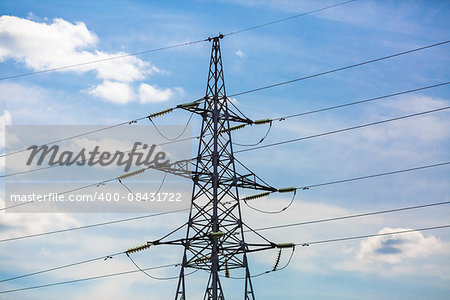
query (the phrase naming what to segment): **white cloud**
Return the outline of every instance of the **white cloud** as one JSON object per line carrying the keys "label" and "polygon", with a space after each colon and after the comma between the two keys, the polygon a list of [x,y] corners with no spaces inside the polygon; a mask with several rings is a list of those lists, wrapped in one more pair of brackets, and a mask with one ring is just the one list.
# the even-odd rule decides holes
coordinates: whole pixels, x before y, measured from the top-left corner
{"label": "white cloud", "polygon": [[[414,231],[410,233],[373,237],[368,238],[362,241],[358,247],[346,248],[345,255],[341,255],[339,259],[335,262],[334,269],[360,273],[373,274],[391,278],[413,274],[417,276],[438,278],[444,280],[450,280],[448,257],[450,246],[448,242],[442,242],[440,239],[433,235],[424,236],[421,232]],[[379,231],[379,233],[387,233],[397,231],[410,230],[403,228],[391,228],[387,227]]]}
{"label": "white cloud", "polygon": [[[404,160],[410,159],[415,161],[430,160],[430,156],[440,153],[446,149],[439,145],[446,141],[450,136],[450,123],[447,110],[438,112],[391,122],[388,124],[382,124],[368,127],[356,131],[351,135],[346,135],[342,136],[342,140],[346,140],[361,149],[366,151],[375,157],[384,158],[400,158]],[[371,120],[381,120],[430,110],[447,106],[449,101],[417,95],[403,97],[392,101],[380,103],[378,107],[374,109],[373,114],[367,117]]]}
{"label": "white cloud", "polygon": [[23,107],[24,103],[32,105],[36,105],[37,103],[42,102],[51,97],[49,92],[44,89],[40,87],[29,84],[25,85],[12,82],[0,82],[0,88],[2,92],[0,95],[0,101],[5,104],[9,107],[16,105]]}
{"label": "white cloud", "polygon": [[173,91],[169,88],[165,89],[159,89],[155,87],[145,83],[142,83],[139,88],[139,99],[141,103],[158,102],[164,102],[169,100],[173,95]]}
{"label": "white cloud", "polygon": [[[0,16],[0,62],[9,59],[13,59],[36,71],[77,64],[84,64],[76,67],[57,70],[59,72],[75,72],[79,74],[91,71],[96,73],[97,78],[104,80],[103,83],[90,90],[93,95],[115,103],[128,103],[134,96],[131,87],[126,84],[145,79],[147,75],[161,72],[158,68],[134,56],[128,56],[126,52],[107,53],[95,49],[99,38],[85,26],[84,22],[71,23],[63,19],[57,18],[48,23],[35,21],[12,16]],[[158,101],[165,101],[171,97],[171,89],[160,90],[156,89],[152,90],[144,86],[144,93],[141,97],[141,102]],[[99,63],[87,64],[83,63],[98,60],[105,60]],[[114,56],[125,56],[119,59],[111,60]],[[34,14],[28,16],[33,19]],[[153,100],[148,100],[151,95]]]}
{"label": "white cloud", "polygon": [[12,119],[11,114],[8,110],[4,110],[3,115],[0,115],[0,149],[4,148],[5,146],[5,126],[7,125],[11,125],[12,123]]}
{"label": "white cloud", "polygon": [[[442,242],[434,236],[424,237],[421,232],[417,231],[405,234],[395,234],[387,236],[383,236],[371,237],[364,240],[361,243],[357,258],[361,262],[379,261],[394,264],[401,263],[404,259],[421,257],[441,252],[443,248]],[[382,234],[399,231],[410,230],[403,228],[384,228],[378,232]]]}
{"label": "white cloud", "polygon": [[393,101],[380,102],[380,106],[384,108],[390,108],[400,112],[413,113],[440,108],[448,105],[448,101],[441,99],[437,98],[433,98],[423,95],[418,94],[414,95],[404,96]]}
{"label": "white cloud", "polygon": [[[144,79],[146,75],[161,72],[158,68],[133,56],[129,56],[120,59],[105,61],[95,65],[95,69],[97,72],[97,77],[101,79],[108,79],[126,82],[131,82]],[[82,61],[100,60],[109,59],[116,56],[127,55],[125,52],[119,52],[110,54],[99,51],[95,51],[95,54],[92,54],[90,58],[87,58]],[[92,70],[92,67],[87,67],[83,66],[80,70],[87,71]]]}
{"label": "white cloud", "polygon": [[[62,19],[54,19],[51,24],[41,23],[28,20],[13,16],[2,16],[0,19],[0,42],[0,59],[11,58],[25,62],[27,66],[37,70],[48,68],[56,67],[67,64],[76,63],[93,53],[85,51],[81,51],[81,49],[94,46],[97,42],[97,36],[89,31],[84,23],[80,23],[72,24]],[[39,51],[35,51],[38,47]]]}
{"label": "white cloud", "polygon": [[[69,215],[64,213],[44,213],[40,214],[36,213],[31,214],[25,213],[9,213],[1,212],[0,225],[4,225],[5,227],[2,231],[2,237],[7,238],[20,236],[26,234],[43,232],[57,228],[62,228],[72,226],[80,225],[78,221]],[[0,203],[1,207],[5,207],[5,203],[4,199],[0,198]]]}
{"label": "white cloud", "polygon": [[240,49],[235,52],[235,53],[238,57],[243,58],[247,55],[242,51]]}
{"label": "white cloud", "polygon": [[363,130],[361,132],[366,140],[376,143],[378,141],[388,140],[395,141],[404,140],[402,141],[408,140],[411,142],[428,142],[441,140],[445,140],[450,135],[449,122],[442,118],[436,115],[437,116],[427,115],[429,116],[424,116],[413,119],[411,118],[396,122],[393,122],[388,126],[370,127]]}
{"label": "white cloud", "polygon": [[[0,103],[4,105],[2,108],[0,105],[0,115],[3,108],[7,108],[13,116],[14,120],[19,120],[19,124],[47,124],[45,125],[56,124],[81,123],[89,121],[89,111],[85,114],[69,114],[68,111],[73,111],[78,104],[73,102],[81,97],[72,93],[66,93],[56,87],[42,87],[28,83],[4,82],[0,83]],[[99,120],[100,124],[109,120]]]}
{"label": "white cloud", "polygon": [[134,100],[135,95],[132,89],[128,83],[124,83],[122,82],[105,80],[103,83],[88,90],[88,94],[89,93],[97,97],[102,98],[114,103],[121,104],[125,104]]}
{"label": "white cloud", "polygon": [[[374,161],[382,162],[391,159],[401,162],[413,161],[417,164],[436,160],[435,156],[445,153],[446,148],[443,146],[450,136],[450,121],[448,117],[449,111],[441,111],[433,113],[417,116],[353,130],[341,133],[329,135],[323,138],[330,142],[330,146],[325,149],[320,149],[316,151],[327,151],[334,148],[334,152],[326,152],[327,157],[331,159],[334,154],[338,154],[339,158],[333,159],[337,163],[343,161],[347,170],[354,167],[358,169],[370,162],[372,165]],[[447,106],[449,102],[446,100],[418,95],[401,97],[388,101],[375,103],[366,110],[359,111],[357,115],[342,114],[343,118],[328,118],[324,114],[320,122],[311,122],[307,119],[292,120],[275,124],[274,130],[283,129],[276,132],[280,135],[285,134],[284,139],[313,135],[330,131],[407,115]],[[343,158],[351,158],[353,163],[350,167]],[[360,157],[360,163],[354,160]],[[310,139],[311,143],[317,139]]]}
{"label": "white cloud", "polygon": [[[289,268],[316,274],[331,274],[342,271],[386,277],[396,277],[420,272],[420,276],[426,277],[449,278],[448,264],[441,262],[448,262],[450,243],[441,241],[436,235],[413,232],[404,234],[396,234],[383,237],[374,237],[366,239],[361,242],[356,241],[316,244],[305,247],[298,246],[292,262]],[[402,226],[407,220],[398,215],[391,215],[387,214],[344,221],[325,222],[321,224],[312,224],[258,232],[275,243],[287,242],[306,243],[317,241],[379,232],[383,233],[406,230]],[[267,215],[254,212],[243,205],[242,209],[247,225],[254,229],[273,225],[288,224],[324,219],[355,214],[372,210],[366,207],[363,211],[348,210],[343,207],[323,203],[324,199],[318,199],[308,192],[299,192],[295,201],[290,208],[282,213],[282,219],[269,219]],[[251,203],[255,207],[269,211],[274,211],[283,208],[289,201],[288,196],[284,200],[269,197],[259,199]],[[276,255],[275,251],[268,251],[252,257],[253,261],[269,268],[273,262]],[[249,232],[245,236],[248,242],[260,242],[260,238]],[[281,266],[287,262],[290,253],[287,249],[282,256]],[[443,222],[435,220],[434,224]]]}

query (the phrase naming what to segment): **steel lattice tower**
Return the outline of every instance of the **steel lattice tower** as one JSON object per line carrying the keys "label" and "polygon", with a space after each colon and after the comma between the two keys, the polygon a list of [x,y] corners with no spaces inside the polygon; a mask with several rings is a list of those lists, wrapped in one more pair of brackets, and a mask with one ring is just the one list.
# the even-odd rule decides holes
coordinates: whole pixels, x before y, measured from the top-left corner
{"label": "steel lattice tower", "polygon": [[205,294],[203,299],[225,299],[219,276],[219,271],[237,268],[245,268],[245,299],[254,299],[254,296],[246,254],[247,247],[244,239],[241,210],[239,200],[236,170],[230,131],[230,120],[248,123],[249,119],[243,119],[230,111],[226,95],[219,39],[223,36],[212,38],[212,48],[207,86],[201,114],[203,118],[201,129],[198,152],[194,170],[192,200],[186,236],[184,243],[184,254],[177,288],[176,299],[185,299],[185,283],[184,272],[187,267],[210,270],[210,274]]}
{"label": "steel lattice tower", "polygon": [[[194,102],[178,105],[177,108],[186,110],[201,116],[202,122],[197,155],[194,159],[183,160],[154,168],[162,171],[193,180],[192,198],[188,222],[156,241],[149,241],[145,248],[151,245],[183,245],[184,251],[175,299],[180,300],[186,300],[186,289],[185,272],[187,268],[200,269],[209,272],[209,278],[203,300],[225,300],[219,274],[222,270],[227,278],[231,269],[244,269],[245,277],[244,300],[255,300],[247,258],[247,253],[276,248],[293,247],[293,244],[276,244],[257,234],[265,242],[259,243],[247,243],[244,238],[243,226],[255,232],[243,222],[242,218],[238,188],[243,188],[267,191],[265,193],[281,191],[267,184],[247,168],[238,162],[245,169],[244,173],[237,171],[231,136],[231,131],[246,125],[257,123],[244,116],[230,101],[226,95],[220,47],[220,40],[224,35],[220,35],[210,39],[212,46],[206,93],[205,97]],[[186,238],[165,241],[166,238],[186,225]],[[189,166],[193,166],[193,170],[189,171]],[[239,124],[230,127],[230,122],[234,124]]]}

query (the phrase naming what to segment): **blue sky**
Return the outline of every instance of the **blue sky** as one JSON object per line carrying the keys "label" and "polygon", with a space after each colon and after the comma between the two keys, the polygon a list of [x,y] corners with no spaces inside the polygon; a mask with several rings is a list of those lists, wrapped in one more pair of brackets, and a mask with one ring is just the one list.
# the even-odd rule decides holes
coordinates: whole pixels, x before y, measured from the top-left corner
{"label": "blue sky", "polygon": [[[255,1],[5,1],[0,1],[0,78],[177,44],[230,32],[337,3],[333,1]],[[359,0],[339,7],[224,38],[221,43],[227,93],[232,94],[448,40],[450,5],[448,1],[381,1]],[[69,69],[0,81],[0,146],[4,152],[4,125],[92,125],[113,124],[134,119],[162,109],[203,97],[205,90],[211,44],[205,41],[198,44]],[[450,231],[442,230],[298,247],[288,269],[253,279],[257,299],[424,299],[448,299],[450,292]],[[448,161],[450,145],[450,120],[448,110],[333,135],[238,154],[237,158],[274,187],[300,186]],[[262,91],[236,97],[236,106],[253,119],[274,118],[445,82],[449,75],[449,49],[447,44],[395,58]],[[265,215],[243,208],[244,220],[255,228],[449,200],[450,190],[448,165],[430,169],[360,181],[314,188],[299,192],[293,206],[281,215]],[[0,243],[0,279],[121,251],[162,235],[187,220],[187,214],[173,215],[21,240]],[[383,100],[276,122],[264,143],[271,143],[448,106],[450,102],[448,85]],[[280,242],[303,242],[448,224],[450,209],[445,205],[432,208],[267,231],[263,235]],[[0,295],[0,299],[55,299],[64,294],[67,299],[141,299],[171,299],[175,293],[176,281],[159,282],[137,274]],[[0,212],[0,239],[123,218],[138,214],[7,214]],[[125,256],[0,284],[0,291],[135,269]],[[155,247],[135,256],[143,267],[180,262],[182,249]],[[251,270],[256,274],[271,268],[276,256],[276,251],[250,257]],[[236,142],[246,143],[259,140],[266,128],[253,126],[235,132],[233,137]],[[205,288],[204,274],[188,276],[191,299],[198,299]],[[275,194],[253,205],[274,211],[286,204],[287,198]],[[157,119],[159,125],[184,125],[189,113],[177,112]],[[229,297],[242,290],[242,283],[226,283]],[[177,276],[177,268],[153,272],[161,276]],[[193,134],[199,132],[199,118],[192,122]],[[285,252],[282,263],[289,257]]]}

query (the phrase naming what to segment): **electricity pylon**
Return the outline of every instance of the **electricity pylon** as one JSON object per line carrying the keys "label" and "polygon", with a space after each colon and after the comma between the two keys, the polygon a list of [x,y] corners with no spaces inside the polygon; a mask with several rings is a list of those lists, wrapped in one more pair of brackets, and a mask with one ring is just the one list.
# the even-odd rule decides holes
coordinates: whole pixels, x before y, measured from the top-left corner
{"label": "electricity pylon", "polygon": [[210,273],[204,299],[225,299],[219,275],[220,270],[239,268],[245,268],[245,299],[254,299],[254,293],[246,254],[247,248],[244,237],[234,157],[230,131],[230,120],[249,124],[251,120],[241,118],[229,110],[226,94],[220,47],[219,37],[212,38],[212,47],[209,72],[205,98],[202,111],[203,120],[201,129],[199,146],[193,181],[194,181],[191,206],[186,237],[182,264],[175,299],[185,299],[185,292],[186,288],[184,274],[186,267],[201,268],[208,269]]}
{"label": "electricity pylon", "polygon": [[[245,275],[244,300],[251,300],[255,299],[247,257],[247,253],[274,248],[293,247],[293,244],[276,244],[269,241],[260,235],[264,239],[263,243],[252,244],[245,242],[242,218],[238,188],[247,188],[272,192],[281,191],[267,184],[246,168],[245,174],[241,174],[236,171],[236,160],[233,153],[233,146],[231,136],[231,131],[246,125],[255,123],[237,110],[229,106],[230,101],[226,95],[220,47],[220,40],[224,35],[220,35],[210,39],[212,46],[206,93],[205,97],[191,103],[182,104],[176,107],[201,115],[202,122],[197,155],[194,159],[175,162],[157,169],[176,175],[193,179],[192,197],[190,211],[185,238],[169,241],[159,240],[147,243],[152,245],[165,244],[176,244],[184,246],[184,250],[175,298],[177,300],[186,300],[186,285],[185,272],[187,268],[201,269],[210,273],[203,300],[221,300],[225,299],[219,275],[223,270],[225,277],[229,277],[230,269],[244,269]],[[193,171],[189,171],[188,165],[193,165]],[[230,127],[230,122],[240,124]]]}

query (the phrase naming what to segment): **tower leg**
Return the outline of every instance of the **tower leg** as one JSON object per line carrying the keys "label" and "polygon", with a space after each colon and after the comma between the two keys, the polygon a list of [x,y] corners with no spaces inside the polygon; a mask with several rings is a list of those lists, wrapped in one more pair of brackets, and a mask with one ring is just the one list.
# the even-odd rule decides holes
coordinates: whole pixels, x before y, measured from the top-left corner
{"label": "tower leg", "polygon": [[186,248],[184,251],[183,260],[180,272],[177,288],[177,292],[175,298],[175,300],[186,300],[185,291],[185,281],[184,274],[186,262]]}
{"label": "tower leg", "polygon": [[247,258],[247,256],[244,252],[244,261],[246,273],[245,280],[245,290],[244,299],[247,300],[255,300],[252,283],[251,281],[251,277],[248,265]]}

